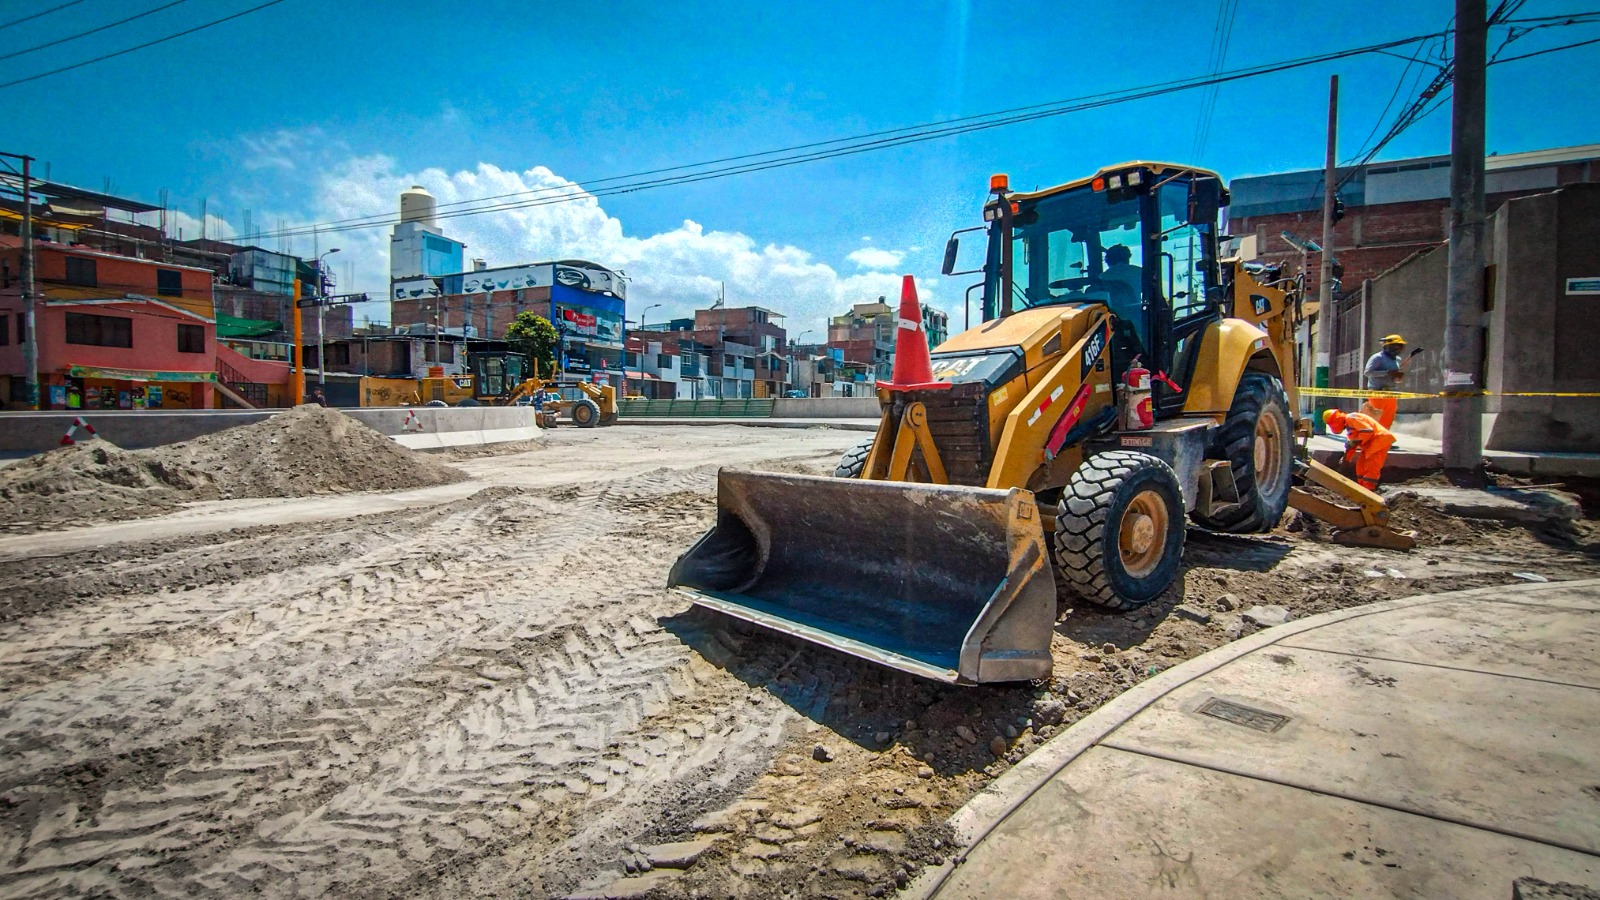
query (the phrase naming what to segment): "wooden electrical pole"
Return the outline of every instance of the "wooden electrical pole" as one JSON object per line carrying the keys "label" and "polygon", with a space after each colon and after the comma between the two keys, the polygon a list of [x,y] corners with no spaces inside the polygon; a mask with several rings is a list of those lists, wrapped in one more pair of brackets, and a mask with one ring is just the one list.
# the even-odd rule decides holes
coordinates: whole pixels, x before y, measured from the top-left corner
{"label": "wooden electrical pole", "polygon": [[1443,464],[1448,471],[1478,470],[1482,465],[1483,356],[1485,188],[1486,45],[1487,39],[1486,0],[1456,0],[1450,187],[1451,202],[1444,351]]}
{"label": "wooden electrical pole", "polygon": [[[1331,386],[1332,351],[1335,331],[1335,316],[1333,287],[1334,233],[1337,186],[1336,177],[1338,74],[1330,77],[1322,226],[1321,255],[1319,275],[1319,301],[1315,380],[1315,386],[1325,388]],[[1319,433],[1324,430],[1320,410],[1329,404],[1325,403],[1314,403],[1314,429]]]}

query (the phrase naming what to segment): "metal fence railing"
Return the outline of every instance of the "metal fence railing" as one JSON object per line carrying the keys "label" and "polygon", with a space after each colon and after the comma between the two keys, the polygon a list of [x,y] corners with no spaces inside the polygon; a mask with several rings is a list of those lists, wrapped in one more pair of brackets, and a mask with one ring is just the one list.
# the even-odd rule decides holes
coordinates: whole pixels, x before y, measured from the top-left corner
{"label": "metal fence railing", "polygon": [[667,399],[663,400],[631,399],[619,401],[618,410],[620,418],[755,417],[771,417],[775,402],[772,398],[750,399]]}

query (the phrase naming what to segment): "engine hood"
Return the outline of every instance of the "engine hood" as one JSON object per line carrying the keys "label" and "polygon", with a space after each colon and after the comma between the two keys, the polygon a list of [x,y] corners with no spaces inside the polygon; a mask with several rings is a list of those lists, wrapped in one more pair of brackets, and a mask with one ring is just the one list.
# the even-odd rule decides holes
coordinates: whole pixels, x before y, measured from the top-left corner
{"label": "engine hood", "polygon": [[935,369],[939,369],[939,359],[952,356],[962,356],[1008,349],[1019,351],[1025,358],[1025,367],[1031,368],[1064,348],[1072,346],[1106,310],[1102,304],[1076,304],[1027,309],[1003,318],[986,322],[953,337],[938,346],[934,354]]}

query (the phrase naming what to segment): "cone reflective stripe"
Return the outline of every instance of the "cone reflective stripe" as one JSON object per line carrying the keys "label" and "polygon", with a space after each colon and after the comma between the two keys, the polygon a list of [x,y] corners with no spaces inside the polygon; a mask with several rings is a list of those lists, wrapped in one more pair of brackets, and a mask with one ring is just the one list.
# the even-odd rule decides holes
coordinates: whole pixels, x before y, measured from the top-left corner
{"label": "cone reflective stripe", "polygon": [[73,436],[77,429],[81,427],[85,429],[91,437],[97,437],[97,433],[93,427],[82,417],[76,417],[70,425],[68,430],[63,436],[60,442],[60,446],[68,446],[75,445],[76,442]]}
{"label": "cone reflective stripe", "polygon": [[913,277],[908,275],[903,277],[902,292],[898,314],[892,379],[888,382],[878,382],[879,387],[897,391],[950,389],[950,383],[935,381],[932,374],[931,357],[924,331],[921,312]]}

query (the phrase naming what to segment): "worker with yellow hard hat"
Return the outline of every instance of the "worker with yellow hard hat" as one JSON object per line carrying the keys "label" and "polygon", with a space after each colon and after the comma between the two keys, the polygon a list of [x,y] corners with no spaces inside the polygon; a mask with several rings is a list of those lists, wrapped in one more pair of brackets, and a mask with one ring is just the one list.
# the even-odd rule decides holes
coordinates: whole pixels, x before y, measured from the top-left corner
{"label": "worker with yellow hard hat", "polygon": [[1381,480],[1381,474],[1388,452],[1395,442],[1395,436],[1374,418],[1364,413],[1347,413],[1335,407],[1323,411],[1323,421],[1332,433],[1345,432],[1346,448],[1343,460],[1347,466],[1353,466],[1357,482],[1369,490],[1376,490]]}
{"label": "worker with yellow hard hat", "polygon": [[[1399,334],[1389,334],[1382,339],[1382,349],[1370,357],[1365,366],[1365,386],[1366,390],[1389,391],[1398,391],[1405,374],[1401,356],[1406,346],[1406,340]],[[1397,398],[1373,397],[1364,400],[1362,412],[1372,417],[1386,429],[1393,424],[1397,410]]]}

